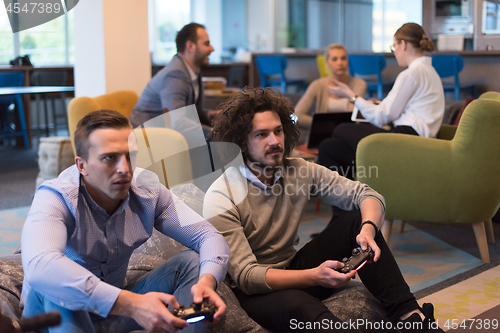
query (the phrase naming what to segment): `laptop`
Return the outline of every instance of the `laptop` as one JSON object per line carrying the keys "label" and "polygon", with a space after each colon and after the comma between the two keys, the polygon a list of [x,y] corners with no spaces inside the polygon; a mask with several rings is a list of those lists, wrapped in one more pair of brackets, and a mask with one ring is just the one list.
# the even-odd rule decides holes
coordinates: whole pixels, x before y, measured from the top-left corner
{"label": "laptop", "polygon": [[351,118],[353,113],[351,112],[341,112],[337,113],[314,113],[311,128],[309,132],[307,147],[308,150],[317,150],[320,144],[324,139],[332,137],[333,130],[341,123],[352,122]]}

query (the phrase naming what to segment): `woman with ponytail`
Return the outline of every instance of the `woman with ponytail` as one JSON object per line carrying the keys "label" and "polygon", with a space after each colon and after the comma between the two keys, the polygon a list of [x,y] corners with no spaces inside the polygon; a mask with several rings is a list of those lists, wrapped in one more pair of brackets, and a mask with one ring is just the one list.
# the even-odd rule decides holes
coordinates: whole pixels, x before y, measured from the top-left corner
{"label": "woman with ponytail", "polygon": [[[353,170],[356,150],[358,142],[363,138],[371,134],[385,132],[401,133],[429,137],[435,137],[441,125],[444,113],[445,102],[443,88],[440,77],[432,66],[430,57],[425,56],[425,52],[433,52],[434,44],[426,36],[421,26],[415,23],[406,23],[395,32],[394,43],[391,47],[399,66],[408,68],[402,71],[397,77],[393,87],[384,100],[380,101],[368,101],[357,95],[346,85],[332,78],[331,82],[328,88],[330,93],[342,98],[347,98],[357,107],[359,111],[370,123],[355,124],[349,123],[339,125],[335,130],[332,137],[323,141],[319,147],[318,163],[337,171],[348,170]],[[391,129],[382,129],[383,125],[389,125]],[[352,178],[352,173],[343,175]]]}

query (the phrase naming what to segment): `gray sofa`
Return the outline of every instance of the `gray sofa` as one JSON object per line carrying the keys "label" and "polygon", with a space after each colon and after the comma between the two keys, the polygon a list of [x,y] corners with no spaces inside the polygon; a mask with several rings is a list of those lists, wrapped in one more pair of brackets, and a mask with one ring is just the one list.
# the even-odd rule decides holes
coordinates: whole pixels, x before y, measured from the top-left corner
{"label": "gray sofa", "polygon": [[[324,301],[327,306],[336,316],[345,321],[352,319],[365,319],[373,322],[388,321],[386,315],[380,304],[366,289],[360,282],[353,281],[341,288],[330,298]],[[132,282],[153,269],[175,254],[185,249],[184,247],[170,238],[156,232],[149,240],[134,252],[130,260],[126,280]],[[18,320],[22,314],[22,310],[19,305],[23,276],[20,252],[10,256],[0,257],[0,312],[14,320]],[[240,306],[236,298],[228,285],[224,283],[219,286],[217,291],[227,306],[226,314],[218,324],[209,325],[208,333],[247,332],[270,332],[263,328],[250,318]],[[203,193],[193,186],[187,185],[182,185],[171,190],[197,212],[201,213],[203,198]]]}

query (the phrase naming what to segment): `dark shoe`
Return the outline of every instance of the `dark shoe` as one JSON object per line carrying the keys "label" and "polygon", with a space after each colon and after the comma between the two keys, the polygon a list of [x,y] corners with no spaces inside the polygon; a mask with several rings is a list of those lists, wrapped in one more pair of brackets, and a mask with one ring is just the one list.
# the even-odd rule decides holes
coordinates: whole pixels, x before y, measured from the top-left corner
{"label": "dark shoe", "polygon": [[434,315],[434,306],[430,303],[424,303],[420,310],[423,314],[426,320],[422,321],[421,317],[418,313],[414,313],[406,319],[398,322],[396,327],[399,332],[404,333],[429,332],[445,332],[439,328],[438,324],[435,320]]}

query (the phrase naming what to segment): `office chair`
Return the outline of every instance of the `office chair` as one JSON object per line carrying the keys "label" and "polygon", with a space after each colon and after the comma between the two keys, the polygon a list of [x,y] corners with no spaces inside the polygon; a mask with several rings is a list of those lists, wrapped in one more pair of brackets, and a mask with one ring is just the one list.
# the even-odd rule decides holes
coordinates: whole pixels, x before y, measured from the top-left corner
{"label": "office chair", "polygon": [[[29,141],[26,121],[25,118],[22,97],[20,93],[15,95],[0,96],[0,137],[7,137],[9,146],[11,143],[11,138],[17,136],[23,136],[26,149],[29,149]],[[0,74],[0,87],[18,87],[23,86],[24,76],[24,72],[4,72]],[[21,128],[21,130],[12,131],[10,118],[9,115],[9,107],[11,104],[15,104],[17,111]]]}
{"label": "office chair", "polygon": [[232,87],[243,88],[245,85],[245,81],[248,74],[248,67],[241,65],[234,65],[229,68],[228,74],[227,87]]}
{"label": "office chair", "polygon": [[460,89],[470,89],[472,97],[477,98],[477,94],[476,85],[470,83],[464,84],[460,84],[459,74],[462,70],[464,66],[463,60],[461,56],[457,54],[443,54],[441,55],[432,55],[432,65],[435,69],[438,74],[442,79],[445,78],[454,77],[453,83],[445,81],[443,81],[443,87],[445,92],[454,92],[455,100],[460,100]]}
{"label": "office chair", "polygon": [[257,56],[255,60],[260,80],[260,85],[262,88],[267,87],[280,87],[281,92],[286,92],[288,85],[295,85],[299,86],[301,90],[304,90],[306,83],[304,80],[290,80],[286,79],[284,72],[287,66],[287,62],[285,56],[276,55],[271,56]]}
{"label": "office chair", "polygon": [[390,81],[382,81],[382,71],[386,66],[385,58],[381,55],[374,54],[358,55],[348,54],[349,62],[349,70],[351,76],[359,75],[360,76],[377,76],[377,80],[364,79],[367,84],[367,90],[371,98],[373,92],[376,92],[379,100],[383,100],[383,91],[392,89],[394,82]]}

